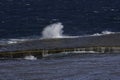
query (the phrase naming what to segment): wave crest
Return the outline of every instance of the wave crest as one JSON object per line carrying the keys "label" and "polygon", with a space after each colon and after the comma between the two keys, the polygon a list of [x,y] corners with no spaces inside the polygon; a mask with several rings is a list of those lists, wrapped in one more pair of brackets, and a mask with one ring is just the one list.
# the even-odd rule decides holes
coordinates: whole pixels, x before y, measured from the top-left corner
{"label": "wave crest", "polygon": [[108,31],[106,30],[107,31],[103,31],[100,33],[96,33],[91,36],[99,36],[109,34],[114,34],[115,32]]}
{"label": "wave crest", "polygon": [[35,37],[36,36],[32,37],[31,36],[29,37],[20,38],[12,39],[1,39],[0,41],[0,45],[13,44],[20,43],[25,41],[36,40],[42,39],[55,38],[74,38],[85,37],[96,36],[100,36],[110,34],[118,33],[119,32],[106,31],[108,30],[104,31],[103,31],[100,33],[96,33],[91,35],[91,34],[86,35],[74,36],[67,36],[63,34],[64,30],[63,29],[64,27],[61,22],[56,22],[58,23],[54,23],[47,26],[43,29],[42,33],[42,37],[39,36]]}

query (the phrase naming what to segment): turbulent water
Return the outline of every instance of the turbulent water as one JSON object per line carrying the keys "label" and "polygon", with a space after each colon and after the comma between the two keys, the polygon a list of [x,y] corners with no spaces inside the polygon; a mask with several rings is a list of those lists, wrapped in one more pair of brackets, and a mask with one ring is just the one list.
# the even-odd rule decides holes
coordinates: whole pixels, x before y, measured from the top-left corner
{"label": "turbulent water", "polygon": [[[35,40],[49,38],[71,38],[87,36],[98,36],[108,34],[113,34],[117,32],[120,32],[120,0],[0,0],[0,46],[2,45],[9,44],[13,44],[25,41],[27,41],[35,39]],[[0,80],[120,80],[120,68],[119,70],[120,65],[119,60],[120,62],[120,56],[119,54],[115,55],[99,55],[95,54],[97,55],[85,55],[83,56],[79,55],[75,55],[63,57],[52,58],[38,59],[35,57],[31,55],[19,60],[0,60]]]}
{"label": "turbulent water", "polygon": [[21,60],[23,59],[15,60],[1,60],[0,63],[0,80],[120,80],[120,54],[95,54],[88,54],[80,55],[76,54],[78,55],[71,55],[62,57],[46,58],[35,60]]}

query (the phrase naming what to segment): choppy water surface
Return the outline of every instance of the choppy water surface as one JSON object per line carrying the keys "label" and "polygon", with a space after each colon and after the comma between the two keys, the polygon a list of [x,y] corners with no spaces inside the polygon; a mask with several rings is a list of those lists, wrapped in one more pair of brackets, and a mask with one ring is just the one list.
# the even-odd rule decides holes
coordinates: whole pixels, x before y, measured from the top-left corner
{"label": "choppy water surface", "polygon": [[[108,34],[118,32],[120,32],[120,0],[0,0],[0,45],[12,44],[36,39],[47,38],[61,38],[66,37],[73,38],[78,36],[87,35],[99,36],[104,34]],[[103,55],[76,55],[54,58],[56,57],[40,59],[35,60],[36,59],[32,56],[30,57],[34,58],[34,60],[27,60],[22,59],[16,60],[18,59],[12,60],[0,60],[0,80],[120,80],[120,54],[114,54],[116,55],[111,54],[107,55],[105,54]],[[1,48],[0,52],[1,51],[5,50],[5,48]],[[26,59],[30,58],[26,57]]]}
{"label": "choppy water surface", "polygon": [[24,59],[16,60],[1,60],[0,63],[0,80],[120,80],[120,54],[90,54],[92,55],[87,54],[85,55],[74,55],[70,56],[70,55],[65,57],[49,58],[40,59],[36,60],[22,60]]}

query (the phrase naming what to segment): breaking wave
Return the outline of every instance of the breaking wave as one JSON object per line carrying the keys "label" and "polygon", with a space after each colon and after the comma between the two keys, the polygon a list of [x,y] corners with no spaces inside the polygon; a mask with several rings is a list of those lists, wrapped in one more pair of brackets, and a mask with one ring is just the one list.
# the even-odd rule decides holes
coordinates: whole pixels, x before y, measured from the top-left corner
{"label": "breaking wave", "polygon": [[53,38],[75,38],[84,37],[95,36],[99,36],[104,35],[117,33],[118,32],[106,31],[108,30],[103,31],[100,33],[96,33],[91,35],[91,34],[86,35],[74,36],[69,36],[62,34],[64,33],[64,29],[63,31],[64,27],[63,24],[60,22],[56,22],[58,23],[54,23],[49,25],[44,28],[41,34],[42,34],[42,37],[38,36],[36,37],[38,38],[34,37],[30,38],[32,37],[28,38],[28,37],[21,38],[11,39],[1,39],[0,41],[0,45],[11,44],[20,43],[26,41],[34,40],[38,39],[36,40],[42,39],[46,39],[50,38],[48,39]]}
{"label": "breaking wave", "polygon": [[105,30],[107,31],[103,31],[100,33],[96,33],[91,36],[99,36],[109,34],[114,34],[116,32],[109,31]]}
{"label": "breaking wave", "polygon": [[95,33],[91,35],[88,34],[88,35],[74,36],[67,36],[63,34],[64,30],[63,29],[64,27],[61,22],[56,23],[52,24],[51,24],[45,27],[42,32],[42,37],[43,39],[50,38],[74,38],[83,37],[96,36],[100,36],[102,35],[113,34],[117,32],[107,31],[108,30],[103,31],[100,33]]}
{"label": "breaking wave", "polygon": [[60,22],[56,22],[58,23],[54,23],[47,26],[43,29],[42,34],[42,38],[40,39],[46,39],[50,38],[48,39],[53,38],[76,38],[80,36],[71,36],[63,34],[64,32],[63,28],[64,30],[64,25]]}

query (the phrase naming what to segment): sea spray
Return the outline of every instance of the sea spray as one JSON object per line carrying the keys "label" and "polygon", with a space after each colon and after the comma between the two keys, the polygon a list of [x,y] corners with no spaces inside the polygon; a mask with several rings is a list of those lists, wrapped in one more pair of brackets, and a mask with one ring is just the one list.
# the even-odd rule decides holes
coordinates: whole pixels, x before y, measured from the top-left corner
{"label": "sea spray", "polygon": [[54,23],[47,26],[43,29],[42,33],[42,37],[40,36],[29,36],[20,38],[16,38],[12,39],[14,38],[8,39],[0,39],[0,45],[4,45],[11,44],[21,43],[26,41],[43,39],[50,38],[74,38],[85,37],[96,36],[100,36],[110,34],[120,33],[119,32],[115,32],[109,31],[106,30],[101,32],[102,33],[95,33],[91,35],[92,34],[82,35],[74,36],[70,36],[63,34],[64,30],[63,29],[64,27],[61,22],[56,22],[58,23]]}
{"label": "sea spray", "polygon": [[43,39],[48,38],[75,38],[82,37],[95,36],[99,36],[109,34],[113,34],[116,32],[106,31],[108,30],[104,31],[103,31],[100,33],[96,33],[92,35],[88,35],[74,36],[69,36],[63,35],[63,31],[64,33],[63,29],[64,27],[61,22],[56,22],[58,23],[54,23],[47,26],[43,29],[42,34],[42,38],[45,38]]}
{"label": "sea spray", "polygon": [[91,36],[99,36],[109,34],[114,34],[115,32],[108,31],[106,30],[107,31],[103,31],[100,33],[96,33]]}
{"label": "sea spray", "polygon": [[51,24],[45,27],[42,32],[42,38],[63,38],[63,31],[64,25],[63,27],[62,23],[58,22],[57,23]]}

